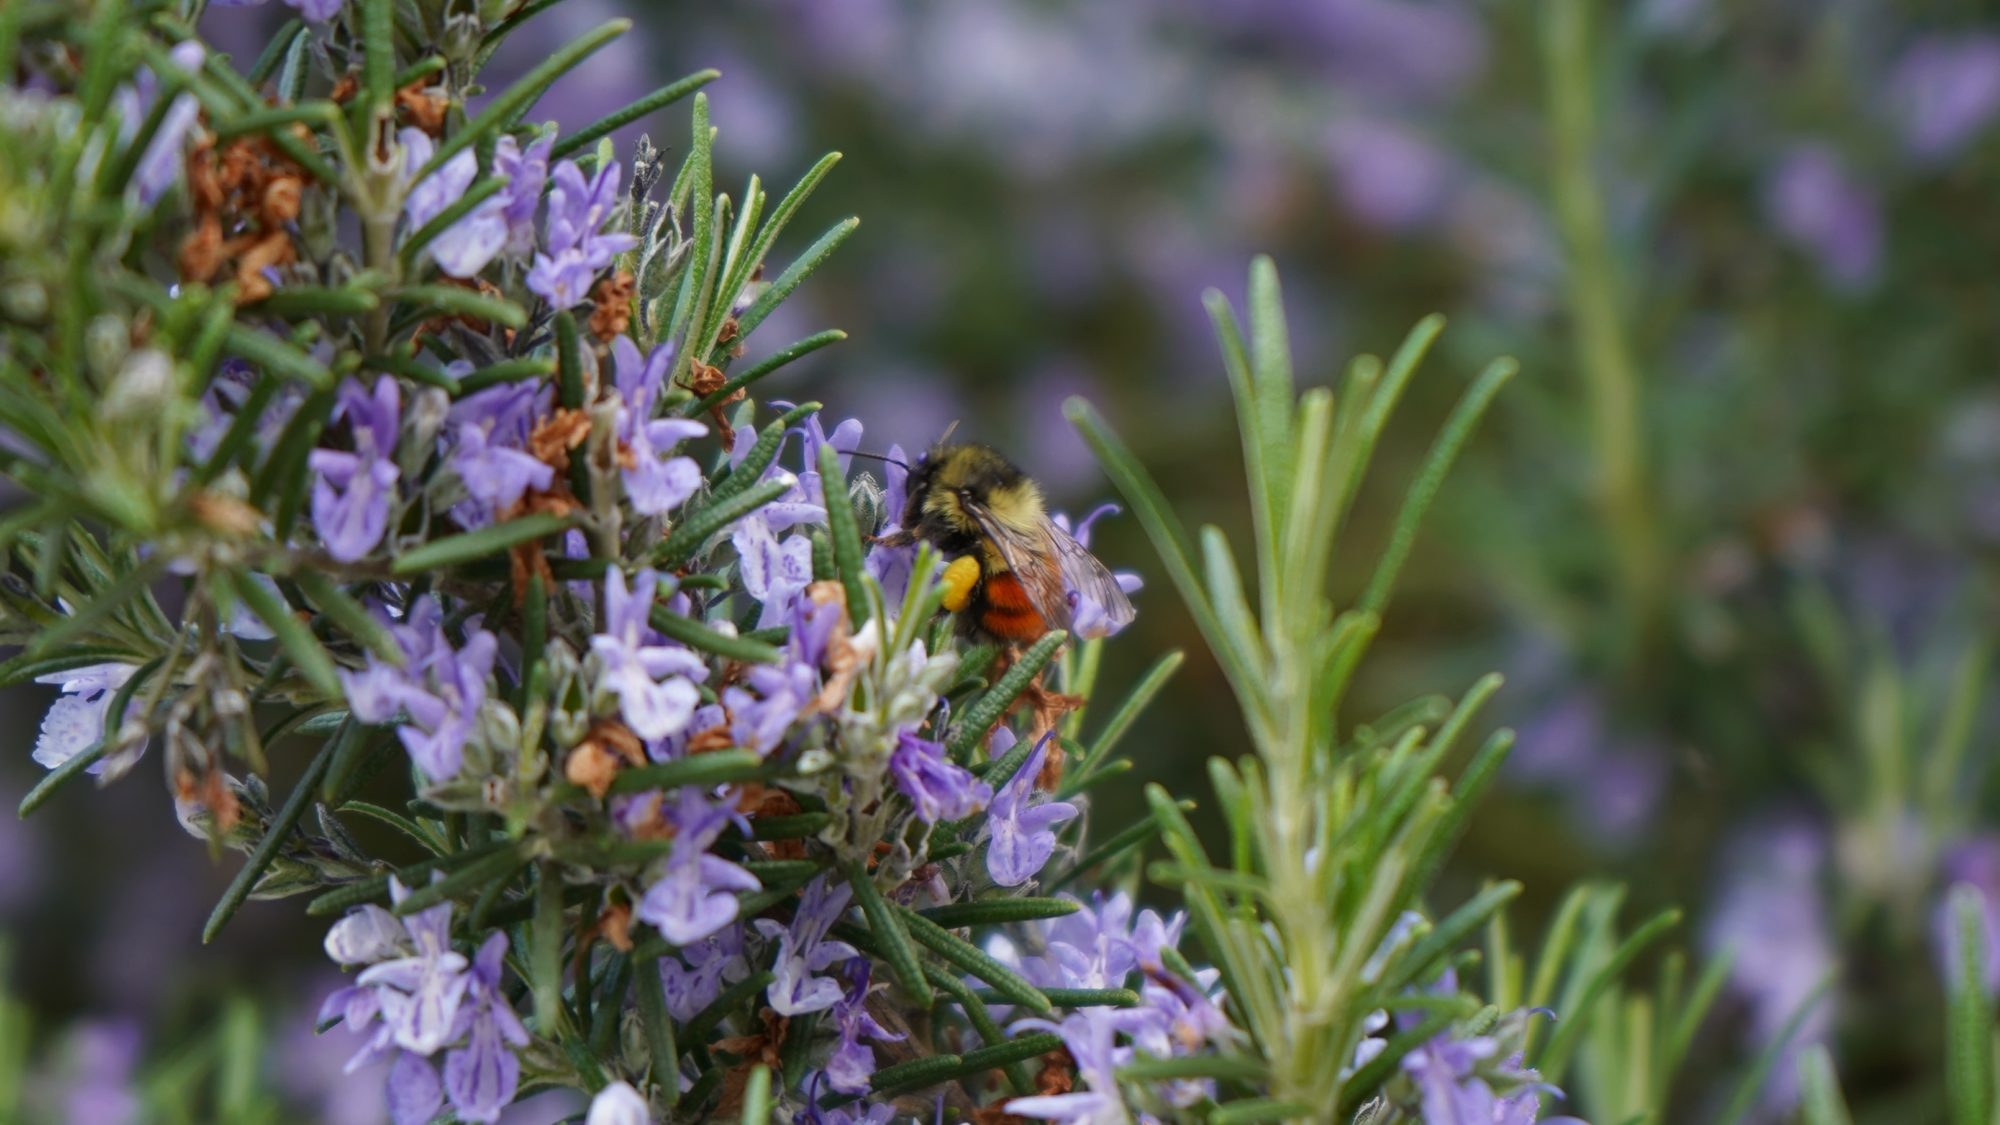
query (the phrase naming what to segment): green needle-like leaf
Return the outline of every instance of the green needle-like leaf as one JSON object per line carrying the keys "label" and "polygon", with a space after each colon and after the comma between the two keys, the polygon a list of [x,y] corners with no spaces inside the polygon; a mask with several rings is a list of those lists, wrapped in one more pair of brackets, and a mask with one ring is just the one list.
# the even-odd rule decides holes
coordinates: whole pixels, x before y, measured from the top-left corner
{"label": "green needle-like leaf", "polygon": [[883,898],[866,869],[859,862],[849,861],[842,864],[842,872],[866,918],[877,947],[889,965],[899,985],[908,993],[919,1010],[927,1010],[933,1003],[932,990],[922,971],[910,937],[895,912]]}
{"label": "green needle-like leaf", "polygon": [[952,760],[962,762],[970,759],[990,728],[998,721],[1035,679],[1068,639],[1068,633],[1053,629],[1041,638],[1015,661],[995,686],[965,711],[964,716],[954,724],[954,733],[948,745],[948,753]]}
{"label": "green needle-like leaf", "polygon": [[710,69],[691,74],[657,90],[563,137],[551,149],[551,160],[560,160],[583,150],[623,126],[688,96],[721,76],[720,71]]}
{"label": "green needle-like leaf", "polygon": [[742,749],[727,749],[692,755],[688,757],[654,765],[625,769],[613,780],[610,791],[614,793],[638,792],[655,788],[674,788],[687,785],[710,785],[750,780],[763,776],[765,769],[764,761],[753,751]]}
{"label": "green needle-like leaf", "polygon": [[292,613],[288,605],[269,587],[254,580],[248,572],[234,572],[229,575],[230,586],[237,597],[270,629],[293,664],[314,688],[326,697],[337,698],[341,690],[332,658],[308,626]]}
{"label": "green needle-like leaf", "polygon": [[331,760],[334,745],[330,742],[319,751],[292,790],[286,801],[272,818],[265,835],[252,851],[212,912],[203,929],[202,938],[204,943],[212,941],[249,895],[265,871],[277,859],[293,829],[312,803],[321,775]]}
{"label": "green needle-like leaf", "polygon": [[428,542],[395,559],[391,564],[391,572],[398,575],[410,575],[462,565],[500,553],[518,545],[541,539],[567,529],[572,524],[568,518],[539,512],[480,529]]}
{"label": "green needle-like leaf", "polygon": [[896,910],[912,938],[960,969],[985,982],[1012,1003],[1021,1005],[1039,1014],[1052,1012],[1052,1006],[1046,997],[1030,983],[974,946],[906,907],[896,905]]}

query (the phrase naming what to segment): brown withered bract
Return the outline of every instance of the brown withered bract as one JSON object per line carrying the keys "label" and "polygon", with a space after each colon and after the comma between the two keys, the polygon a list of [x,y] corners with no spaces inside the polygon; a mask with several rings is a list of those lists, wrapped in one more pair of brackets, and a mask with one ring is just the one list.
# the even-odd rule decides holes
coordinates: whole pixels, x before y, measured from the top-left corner
{"label": "brown withered bract", "polygon": [[396,91],[394,99],[395,106],[409,123],[433,138],[441,136],[450,105],[449,97],[438,87],[426,85],[431,79],[425,78],[412,83]]}
{"label": "brown withered bract", "polygon": [[263,516],[259,510],[240,499],[222,494],[204,490],[194,493],[187,502],[190,512],[198,522],[212,530],[240,537],[248,537],[260,531]]}
{"label": "brown withered bract", "polygon": [[608,343],[627,331],[633,312],[633,299],[637,289],[634,276],[629,270],[619,269],[611,276],[597,282],[590,294],[593,310],[587,322],[589,330],[600,340]]}
{"label": "brown withered bract", "polygon": [[596,927],[599,934],[621,953],[630,953],[634,946],[630,933],[633,915],[632,906],[627,902],[613,900],[607,904],[597,920]]}
{"label": "brown withered bract", "polygon": [[197,803],[210,812],[218,833],[226,833],[235,827],[241,816],[240,804],[235,794],[228,784],[226,773],[217,767],[199,775],[184,767],[177,771],[174,779],[176,796],[180,801]]}
{"label": "brown withered bract", "polygon": [[642,766],[646,761],[643,745],[634,732],[618,720],[600,719],[591,726],[584,739],[570,750],[564,761],[564,775],[566,780],[585,789],[598,799],[604,798],[622,765]]}
{"label": "brown withered bract", "polygon": [[274,288],[265,270],[295,261],[297,252],[288,227],[299,215],[305,183],[303,170],[267,137],[241,137],[219,146],[211,132],[200,130],[184,163],[189,196],[195,210],[194,225],[177,250],[177,265],[184,281],[213,282],[233,265],[239,306],[268,298]]}
{"label": "brown withered bract", "polygon": [[727,1072],[721,1099],[713,1115],[714,1119],[730,1119],[739,1115],[750,1073],[759,1063],[774,1073],[783,1074],[782,1048],[788,1031],[789,1018],[778,1015],[772,1008],[764,1007],[761,1014],[764,1029],[757,1034],[726,1037],[716,1042],[713,1048],[737,1056],[741,1061]]}
{"label": "brown withered bract", "polygon": [[[690,360],[690,371],[686,382],[682,385],[698,398],[705,398],[719,391],[728,381],[723,371],[696,358]],[[733,447],[735,432],[723,408],[741,401],[747,394],[746,388],[740,387],[710,408],[709,415],[725,447]],[[736,321],[732,318],[725,322],[725,328],[731,328]]]}

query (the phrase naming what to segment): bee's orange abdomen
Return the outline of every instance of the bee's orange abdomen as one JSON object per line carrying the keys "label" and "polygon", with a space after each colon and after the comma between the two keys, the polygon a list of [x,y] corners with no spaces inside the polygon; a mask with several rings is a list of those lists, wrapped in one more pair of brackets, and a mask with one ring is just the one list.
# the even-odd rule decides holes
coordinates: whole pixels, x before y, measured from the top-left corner
{"label": "bee's orange abdomen", "polygon": [[984,630],[1003,640],[1017,642],[1032,642],[1047,632],[1047,626],[1022,584],[1010,572],[990,575],[984,584],[983,599],[979,623]]}

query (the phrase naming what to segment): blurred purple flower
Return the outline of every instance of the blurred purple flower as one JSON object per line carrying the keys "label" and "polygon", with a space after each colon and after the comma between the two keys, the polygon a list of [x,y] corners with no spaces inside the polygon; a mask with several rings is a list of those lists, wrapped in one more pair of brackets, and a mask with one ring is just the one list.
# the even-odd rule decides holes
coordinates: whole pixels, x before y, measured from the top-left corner
{"label": "blurred purple flower", "polygon": [[400,416],[400,395],[396,379],[381,376],[371,391],[351,376],[343,385],[333,417],[348,419],[353,437],[353,451],[316,449],[309,454],[309,466],[318,476],[314,483],[311,504],[312,520],[330,556],[340,562],[354,562],[371,552],[384,536],[400,472],[394,460]]}
{"label": "blurred purple flower", "polygon": [[673,851],[656,867],[655,878],[635,908],[636,917],[655,926],[669,942],[683,947],[715,934],[736,920],[739,908],[736,892],[761,890],[761,883],[744,868],[706,851],[729,823],[739,815],[728,802],[714,802],[692,789],[681,789],[677,795],[677,804],[667,815],[676,828]]}
{"label": "blurred purple flower", "polygon": [[[741,686],[733,685],[723,690],[722,702],[730,717],[732,736],[740,746],[766,756],[776,749],[798,718],[816,699],[820,688],[817,662],[802,661],[789,653],[780,664],[751,666],[743,675]],[[797,604],[806,604],[807,599],[798,599]]]}
{"label": "blurred purple flower", "polygon": [[2000,991],[2000,835],[1982,834],[1966,840],[1946,851],[1941,861],[1941,889],[1932,922],[1933,950],[1938,959],[1940,976],[1949,982],[1956,974],[1961,951],[1957,923],[1949,908],[1947,892],[1956,885],[1965,884],[1977,891],[1982,903],[1985,984],[1989,993]]}
{"label": "blurred purple flower", "polygon": [[[459,278],[473,278],[499,253],[508,240],[509,229],[504,210],[508,202],[502,194],[488,197],[434,238],[422,251],[434,259],[445,274]],[[470,147],[460,151],[424,179],[407,188],[403,211],[410,232],[415,232],[464,197],[478,175],[477,153]],[[401,175],[406,185],[431,160],[435,149],[429,136],[419,129],[405,127],[398,135],[406,156]]]}
{"label": "blurred purple flower", "polygon": [[619,696],[622,717],[635,733],[645,740],[659,739],[684,729],[700,699],[695,683],[706,678],[707,668],[698,656],[683,647],[667,643],[648,623],[659,575],[648,568],[635,575],[629,593],[623,572],[615,567],[605,575],[604,588],[606,619],[599,634],[591,638],[591,649],[605,668],[600,685]]}
{"label": "blurred purple flower", "polygon": [[1889,101],[1910,152],[1926,160],[1944,160],[1956,154],[1977,136],[2000,110],[2000,37],[1992,34],[1926,37],[1912,44],[1897,61],[1888,80]]}
{"label": "blurred purple flower", "polygon": [[61,1116],[64,1121],[94,1125],[130,1125],[140,1120],[141,1107],[135,1075],[141,1052],[142,1034],[136,1021],[129,1019],[88,1021],[72,1029],[66,1037],[62,1088],[54,1100],[62,1106]]}
{"label": "blurred purple flower", "polygon": [[984,807],[992,797],[991,787],[978,779],[968,770],[949,759],[942,744],[921,738],[912,731],[905,730],[898,733],[896,746],[889,759],[889,771],[897,787],[914,805],[917,816],[927,824],[964,818]]}
{"label": "blurred purple flower", "polygon": [[1837,289],[1852,291],[1864,288],[1875,276],[1882,252],[1883,222],[1878,198],[1871,188],[1857,180],[1834,151],[1820,143],[1801,143],[1787,151],[1770,172],[1765,191],[1767,209],[1780,234],[1814,260],[1825,279]]}
{"label": "blurred purple flower", "polygon": [[[140,206],[152,206],[179,177],[183,164],[182,153],[186,138],[199,119],[200,107],[192,93],[181,93],[176,95],[133,169],[132,184]],[[157,93],[157,77],[142,67],[135,85],[120,92],[121,128],[134,131],[150,110]],[[174,45],[168,57],[182,72],[195,73],[201,69],[207,53],[200,42],[189,40]]]}
{"label": "blurred purple flower", "polygon": [[1329,160],[1343,199],[1349,210],[1366,225],[1393,231],[1409,231],[1427,224],[1438,216],[1458,172],[1451,156],[1409,127],[1385,117],[1350,112],[1333,120],[1328,127],[1326,141]]}
{"label": "blurred purple flower", "polygon": [[1610,731],[1597,696],[1586,688],[1574,688],[1520,723],[1519,751],[1509,760],[1509,769],[1517,780],[1553,787],[1562,795],[1573,820],[1598,840],[1613,847],[1633,841],[1644,832],[1657,809],[1667,783],[1668,764],[1663,755],[1649,743],[1622,740]]}
{"label": "blurred purple flower", "polygon": [[447,417],[447,429],[457,437],[450,461],[474,502],[453,508],[453,516],[469,529],[488,525],[529,491],[547,489],[553,482],[553,469],[525,451],[536,421],[546,415],[553,393],[546,383],[522,382],[497,385],[468,395],[453,404]]}
{"label": "blurred purple flower", "polygon": [[486,431],[476,426],[468,425],[460,428],[451,463],[471,495],[482,507],[485,523],[490,523],[500,513],[515,505],[530,490],[547,490],[553,482],[553,467],[522,450],[490,443]]}
{"label": "blurred purple flower", "polygon": [[758,628],[770,627],[783,621],[796,598],[813,580],[810,541],[800,534],[779,541],[762,512],[755,512],[739,520],[730,536],[739,560],[740,576],[744,593],[761,604]]}
{"label": "blurred purple flower", "polygon": [[[1723,853],[1722,870],[1726,872],[1703,933],[1703,945],[1712,956],[1731,950],[1730,984],[1749,1007],[1749,1040],[1760,1045],[1772,1041],[1834,970],[1836,953],[1821,884],[1827,864],[1827,841],[1820,829],[1802,820],[1763,818],[1738,834]],[[1764,1105],[1775,1110],[1790,1106],[1797,1096],[1796,1054],[1825,1037],[1831,1026],[1831,1002],[1820,1000],[1791,1038],[1764,1094]]]}
{"label": "blurred purple flower", "polygon": [[1056,801],[1036,802],[1035,783],[1049,750],[1051,735],[1045,738],[1010,780],[992,797],[987,824],[991,835],[986,864],[992,879],[1001,886],[1014,886],[1026,882],[1037,874],[1053,853],[1057,841],[1054,827],[1079,815],[1074,805]]}
{"label": "blurred purple flower", "polygon": [[779,949],[773,967],[774,978],[766,992],[771,1007],[781,1015],[792,1016],[827,1009],[840,1001],[844,993],[837,981],[816,974],[837,963],[859,956],[855,949],[843,942],[826,940],[826,933],[847,907],[852,891],[845,883],[830,884],[823,873],[805,887],[789,927],[768,919],[758,919],[755,924],[761,935],[779,940]]}
{"label": "blurred purple flower", "polygon": [[585,300],[597,274],[611,265],[616,256],[636,245],[636,238],[623,232],[602,233],[603,226],[612,219],[620,201],[621,166],[615,160],[598,169],[588,181],[575,161],[564,160],[555,167],[545,223],[544,251],[537,254],[525,281],[529,288],[559,310],[573,306]]}

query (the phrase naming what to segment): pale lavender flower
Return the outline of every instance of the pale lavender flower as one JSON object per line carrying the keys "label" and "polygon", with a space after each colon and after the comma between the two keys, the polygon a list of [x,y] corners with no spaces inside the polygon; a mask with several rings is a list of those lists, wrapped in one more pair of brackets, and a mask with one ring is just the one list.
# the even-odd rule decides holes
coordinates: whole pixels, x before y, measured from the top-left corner
{"label": "pale lavender flower", "polygon": [[659,960],[668,1012],[674,1019],[682,1021],[692,1019],[716,1000],[727,984],[745,979],[751,970],[744,948],[744,933],[741,925],[731,924],[698,941],[681,945],[678,957],[666,956]]}
{"label": "pale lavender flower", "polygon": [[1852,290],[1865,286],[1877,272],[1882,251],[1883,231],[1879,200],[1871,188],[1854,178],[1837,154],[1823,144],[1811,143],[1796,145],[1779,160],[1766,185],[1766,206],[1781,235],[1813,259],[1826,279],[1837,288]]}
{"label": "pale lavender flower", "polygon": [[1979,34],[1962,36],[1934,36],[1917,41],[1900,57],[1888,82],[1889,100],[1910,151],[1921,159],[1938,160],[1950,158],[1974,140],[2000,110],[2000,35]]}
{"label": "pale lavender flower", "polygon": [[701,469],[691,457],[669,455],[680,442],[705,435],[707,426],[689,419],[651,417],[675,353],[671,343],[661,345],[644,357],[630,338],[621,334],[612,343],[617,385],[622,402],[617,416],[618,438],[630,464],[620,469],[633,510],[643,515],[659,515],[681,504],[701,486]]}
{"label": "pale lavender flower", "polygon": [[[100,663],[36,677],[36,682],[60,685],[60,694],[44,715],[32,756],[36,763],[52,770],[100,743],[108,734],[108,714],[117,691],[136,672],[136,666],[119,663]],[[101,773],[106,764],[101,760],[87,768],[89,773]]]}
{"label": "pale lavender flower", "polygon": [[794,1016],[832,1007],[844,994],[838,982],[829,977],[813,975],[859,954],[844,942],[827,940],[825,935],[847,906],[852,890],[844,883],[829,885],[824,873],[809,883],[803,892],[790,926],[784,926],[770,919],[757,919],[756,927],[766,938],[777,938],[781,944],[773,967],[774,978],[766,993],[772,1008],[783,1015]]}
{"label": "pale lavender flower", "polygon": [[1066,1094],[1013,1098],[1004,1105],[1008,1113],[1035,1119],[1090,1123],[1124,1122],[1130,1118],[1116,1078],[1115,1069],[1129,1059],[1131,1049],[1117,1047],[1115,1040],[1119,1022],[1114,1009],[1091,1006],[1071,1013],[1057,1026],[1041,1020],[1021,1021],[1014,1026],[1056,1029],[1075,1062],[1079,1089]]}
{"label": "pale lavender flower", "polygon": [[548,163],[554,135],[545,135],[535,140],[523,151],[513,135],[503,135],[495,145],[494,172],[509,177],[509,184],[496,196],[502,203],[501,212],[506,224],[506,237],[502,251],[512,257],[525,257],[533,252],[535,244],[534,220],[548,176]]}
{"label": "pale lavender flower", "polygon": [[[509,229],[504,211],[506,201],[501,194],[488,197],[432,240],[424,249],[447,275],[460,278],[474,277],[498,254],[508,239]],[[477,155],[472,148],[465,148],[408,190],[403,208],[409,231],[415,232],[464,197],[478,175]],[[406,156],[401,176],[406,185],[431,159],[435,150],[430,137],[418,128],[404,128],[398,135]]]}
{"label": "pale lavender flower", "polygon": [[469,627],[465,646],[454,651],[443,629],[442,612],[435,599],[427,596],[410,608],[405,622],[390,628],[405,657],[401,668],[370,654],[362,672],[338,671],[351,713],[366,723],[386,722],[401,711],[411,720],[397,727],[397,736],[425,776],[437,781],[456,776],[463,764],[463,749],[475,728],[498,649],[497,639],[486,630]]}
{"label": "pale lavender flower", "polygon": [[140,1120],[141,1108],[135,1073],[142,1046],[141,1030],[135,1021],[124,1019],[87,1022],[68,1033],[64,1086],[59,1099],[64,1120],[92,1125],[129,1125]]}
{"label": "pale lavender flower", "polygon": [[619,697],[622,718],[641,739],[656,740],[684,729],[701,698],[695,684],[705,678],[708,670],[698,656],[683,647],[667,644],[648,623],[660,575],[647,568],[635,575],[629,593],[623,572],[614,567],[606,575],[604,589],[606,619],[601,630],[590,642],[605,671],[599,684]]}
{"label": "pale lavender flower", "polygon": [[386,1098],[394,1125],[429,1125],[443,1106],[443,1090],[435,1067],[424,1056],[407,1051],[398,1052],[387,1079]]}
{"label": "pale lavender flower", "polygon": [[779,541],[761,510],[738,520],[730,538],[739,559],[739,573],[744,592],[762,605],[757,628],[768,628],[783,622],[795,599],[813,580],[810,542],[802,535]]}
{"label": "pale lavender flower", "polygon": [[1035,781],[1049,750],[1048,735],[1016,773],[992,798],[987,822],[991,837],[987,853],[987,871],[998,885],[1017,886],[1035,876],[1052,855],[1057,841],[1054,826],[1074,818],[1079,811],[1070,803],[1053,801],[1035,804]]}
{"label": "pale lavender flower", "polygon": [[1412,128],[1385,117],[1354,113],[1337,118],[1327,129],[1327,152],[1344,202],[1356,218],[1371,226],[1394,231],[1410,231],[1432,222],[1440,215],[1449,191],[1462,174],[1448,154]]}
{"label": "pale lavender flower", "polygon": [[[1072,614],[1071,630],[1075,635],[1087,638],[1108,636],[1122,629],[1131,620],[1113,615],[1100,601],[1071,586],[1066,593]],[[1078,521],[1073,529],[1066,515],[1058,512],[1051,517],[1054,523],[1072,536],[1081,547],[1089,548],[1092,527],[1099,519],[1120,513],[1122,509],[1117,504],[1102,504]],[[1143,582],[1138,574],[1128,571],[1113,572],[1113,579],[1128,596],[1143,588]]]}
{"label": "pale lavender flower", "polygon": [[856,1095],[867,1090],[876,1066],[873,1051],[861,1040],[866,1039],[899,1041],[906,1037],[882,1026],[867,1012],[866,1001],[870,986],[870,966],[864,958],[849,962],[850,987],[829,1014],[838,1032],[837,1042],[824,1067],[826,1077],[833,1090]]}
{"label": "pale lavender flower", "polygon": [[513,1049],[525,1046],[531,1038],[500,990],[508,939],[504,933],[494,932],[483,943],[472,964],[467,1000],[460,1010],[455,1039],[463,1037],[466,1045],[450,1052],[444,1062],[444,1087],[455,1111],[463,1121],[489,1124],[497,1120],[502,1109],[512,1102],[518,1085],[520,1064]]}
{"label": "pale lavender flower", "polygon": [[[917,549],[915,545],[886,545],[878,542],[870,546],[863,566],[882,586],[887,605],[900,605],[913,575]],[[882,525],[875,531],[878,538],[887,536],[900,529],[900,521],[907,503],[907,458],[902,446],[891,444],[882,467],[883,480]]]}
{"label": "pale lavender flower", "polygon": [[544,252],[537,253],[526,280],[529,288],[558,309],[568,308],[586,299],[597,274],[611,265],[617,255],[636,245],[636,238],[622,232],[600,233],[617,208],[622,167],[615,161],[609,162],[587,181],[576,162],[564,160],[555,167],[545,226]]}
{"label": "pale lavender flower", "polygon": [[400,414],[400,396],[395,378],[380,377],[371,392],[352,377],[343,385],[333,418],[348,418],[353,436],[354,450],[314,449],[307,462],[316,474],[311,503],[312,520],[329,554],[338,561],[353,562],[370,553],[386,534],[390,507],[400,474],[394,458]]}
{"label": "pale lavender flower", "polygon": [[648,1104],[634,1087],[621,1080],[610,1083],[597,1093],[590,1105],[584,1125],[651,1125],[653,1120]]}
{"label": "pale lavender flower", "polygon": [[[428,1057],[453,1040],[460,1006],[472,981],[466,957],[452,949],[450,938],[452,905],[446,901],[400,919],[407,937],[391,951],[400,955],[373,963],[357,977],[356,988],[373,990],[392,1043],[404,1050]],[[392,876],[390,884],[392,901],[400,904],[411,892]],[[329,954],[335,953],[332,933],[328,938]],[[372,1057],[369,1047],[363,1054]]]}
{"label": "pale lavender flower", "polygon": [[[1723,882],[1703,934],[1704,944],[1713,955],[1732,950],[1730,984],[1749,1006],[1748,1040],[1760,1046],[1778,1036],[1835,968],[1836,950],[1821,882],[1827,869],[1827,843],[1821,830],[1806,821],[1767,821],[1735,838],[1725,852]],[[1831,1003],[1820,1001],[1792,1036],[1764,1094],[1765,1105],[1776,1110],[1787,1107],[1797,1098],[1796,1054],[1825,1037],[1832,1026]]]}
{"label": "pale lavender flower", "polygon": [[635,908],[636,917],[654,926],[668,941],[682,947],[709,937],[735,921],[740,907],[735,893],[760,890],[762,884],[744,868],[706,851],[728,823],[739,818],[730,802],[714,802],[692,789],[682,789],[669,818],[676,827],[673,851],[657,866],[655,878]]}
{"label": "pale lavender flower", "polygon": [[993,797],[991,786],[978,779],[968,770],[949,759],[942,744],[921,738],[912,731],[900,731],[889,761],[889,770],[899,790],[912,801],[918,817],[926,823],[964,818],[984,807]]}
{"label": "pale lavender flower", "polygon": [[730,717],[732,736],[739,746],[766,756],[777,748],[798,717],[816,700],[820,686],[818,666],[789,658],[778,664],[751,666],[743,675],[742,686],[733,685],[723,690],[722,701]]}
{"label": "pale lavender flower", "polygon": [[[199,118],[199,105],[192,93],[177,94],[134,167],[132,182],[139,204],[151,207],[179,177],[185,140]],[[187,72],[198,72],[205,58],[205,50],[201,43],[189,40],[173,46],[169,56],[177,68]],[[132,115],[124,124],[131,129],[150,108],[151,95],[131,98],[124,111]]]}
{"label": "pale lavender flower", "polygon": [[480,506],[480,526],[491,523],[497,514],[513,506],[528,492],[547,490],[553,482],[553,467],[522,450],[491,443],[486,432],[477,426],[467,425],[460,428],[451,463],[470,493]]}

